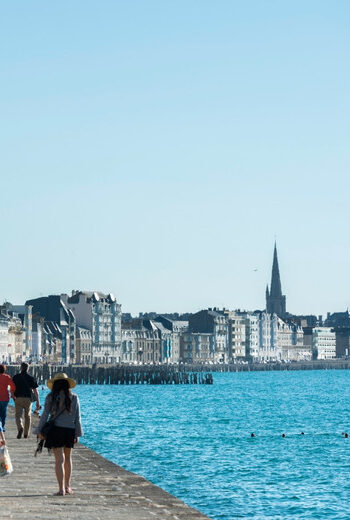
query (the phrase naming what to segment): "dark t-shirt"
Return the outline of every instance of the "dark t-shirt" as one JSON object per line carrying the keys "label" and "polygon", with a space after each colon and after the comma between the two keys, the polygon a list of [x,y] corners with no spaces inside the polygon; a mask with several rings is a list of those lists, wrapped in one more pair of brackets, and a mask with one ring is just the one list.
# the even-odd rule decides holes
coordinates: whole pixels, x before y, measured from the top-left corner
{"label": "dark t-shirt", "polygon": [[39,388],[35,379],[27,373],[20,373],[15,375],[12,379],[16,386],[16,389],[14,393],[15,397],[24,397],[31,398],[31,389]]}

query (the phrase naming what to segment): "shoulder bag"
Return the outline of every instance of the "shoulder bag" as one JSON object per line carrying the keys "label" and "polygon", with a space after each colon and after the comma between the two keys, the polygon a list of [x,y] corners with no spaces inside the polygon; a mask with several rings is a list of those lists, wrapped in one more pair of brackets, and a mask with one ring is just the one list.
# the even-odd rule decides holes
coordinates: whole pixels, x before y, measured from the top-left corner
{"label": "shoulder bag", "polygon": [[45,423],[44,424],[40,431],[40,434],[44,436],[45,438],[46,439],[51,430],[54,425],[55,421],[65,410],[65,408],[63,408],[59,413]]}

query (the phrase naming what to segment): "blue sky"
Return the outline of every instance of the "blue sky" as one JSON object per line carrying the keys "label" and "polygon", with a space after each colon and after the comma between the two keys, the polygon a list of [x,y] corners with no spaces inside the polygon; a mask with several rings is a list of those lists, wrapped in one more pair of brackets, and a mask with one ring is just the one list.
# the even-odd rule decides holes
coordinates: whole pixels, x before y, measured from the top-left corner
{"label": "blue sky", "polygon": [[345,1],[180,1],[29,1],[6,2],[0,6],[1,109],[1,248],[3,264],[0,297],[18,304],[31,297],[80,289],[114,291],[125,312],[155,311],[194,311],[209,306],[252,309],[264,307],[265,287],[270,278],[274,240],[277,236],[282,284],[289,312],[322,314],[350,307],[349,255],[349,160],[350,100],[349,96],[350,4]]}

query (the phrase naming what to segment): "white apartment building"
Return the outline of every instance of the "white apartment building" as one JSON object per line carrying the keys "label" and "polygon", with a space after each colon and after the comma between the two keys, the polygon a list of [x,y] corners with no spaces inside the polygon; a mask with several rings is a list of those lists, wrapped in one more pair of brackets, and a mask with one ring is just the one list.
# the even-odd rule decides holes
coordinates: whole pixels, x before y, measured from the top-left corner
{"label": "white apartment building", "polygon": [[23,357],[24,341],[24,329],[20,318],[15,314],[8,313],[6,308],[0,312],[0,363],[10,363],[18,361],[22,361]]}
{"label": "white apartment building", "polygon": [[261,312],[258,316],[259,342],[258,361],[276,361],[281,359],[281,349],[278,343],[277,328],[277,323],[279,319],[276,314],[272,314],[265,312]]}
{"label": "white apartment building", "polygon": [[0,361],[1,363],[5,363],[9,362],[8,338],[8,318],[1,313],[0,314]]}
{"label": "white apartment building", "polygon": [[245,314],[246,322],[246,349],[247,357],[251,359],[251,360],[255,360],[259,358],[259,329],[258,316],[255,314],[247,313]]}
{"label": "white apartment building", "polygon": [[72,311],[75,316],[77,325],[85,328],[91,331],[92,341],[92,363],[118,363],[121,353],[121,305],[116,302],[115,296],[111,293],[107,295],[100,292],[80,291],[72,291],[72,297],[62,293],[61,298],[67,307]]}
{"label": "white apartment building", "polygon": [[224,314],[227,318],[228,324],[228,358],[233,361],[237,359],[245,359],[247,354],[246,348],[247,344],[247,323],[246,316],[238,313],[234,311],[226,311],[225,309]]}
{"label": "white apartment building", "polygon": [[275,314],[263,312],[257,314],[258,322],[258,343],[259,341],[258,355],[254,357],[259,361],[273,361],[307,359],[311,358],[311,352],[303,346],[303,329],[294,324],[287,323]]}
{"label": "white apartment building", "polygon": [[313,356],[318,359],[331,359],[336,357],[336,336],[335,332],[332,332],[332,327],[315,327],[312,332],[312,344]]}
{"label": "white apartment building", "polygon": [[24,349],[24,336],[25,338],[24,329],[22,323],[19,317],[14,316],[10,316],[8,323],[8,342],[9,358],[9,362],[21,362],[25,354]]}
{"label": "white apartment building", "polygon": [[229,338],[231,341],[232,354],[233,360],[236,357],[243,357],[254,361],[259,359],[259,316],[254,313],[246,311],[238,311],[228,312],[229,320],[235,323],[232,323],[229,329]]}
{"label": "white apartment building", "polygon": [[34,320],[32,323],[32,341],[30,357],[31,361],[37,362],[42,360],[42,331],[43,323],[42,323],[38,320]]}

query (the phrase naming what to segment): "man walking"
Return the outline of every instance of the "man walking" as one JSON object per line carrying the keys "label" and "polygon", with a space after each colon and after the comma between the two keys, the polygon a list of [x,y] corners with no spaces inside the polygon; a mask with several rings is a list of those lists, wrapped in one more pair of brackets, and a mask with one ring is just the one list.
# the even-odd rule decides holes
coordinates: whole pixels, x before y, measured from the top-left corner
{"label": "man walking", "polygon": [[16,388],[11,377],[5,373],[6,369],[6,365],[0,364],[0,422],[2,425],[3,431],[5,431],[5,425],[7,412],[7,408],[9,401],[9,389],[11,392],[12,397],[14,392]]}
{"label": "man walking", "polygon": [[[32,376],[28,374],[28,364],[22,361],[20,372],[13,377],[13,381],[16,387],[14,394],[15,400],[15,415],[18,433],[17,438],[19,440],[24,432],[24,438],[27,438],[30,430],[31,422],[32,393],[36,399],[36,410],[40,409],[39,395],[37,390],[38,386],[37,382]],[[22,421],[23,411],[24,413],[24,428]]]}

